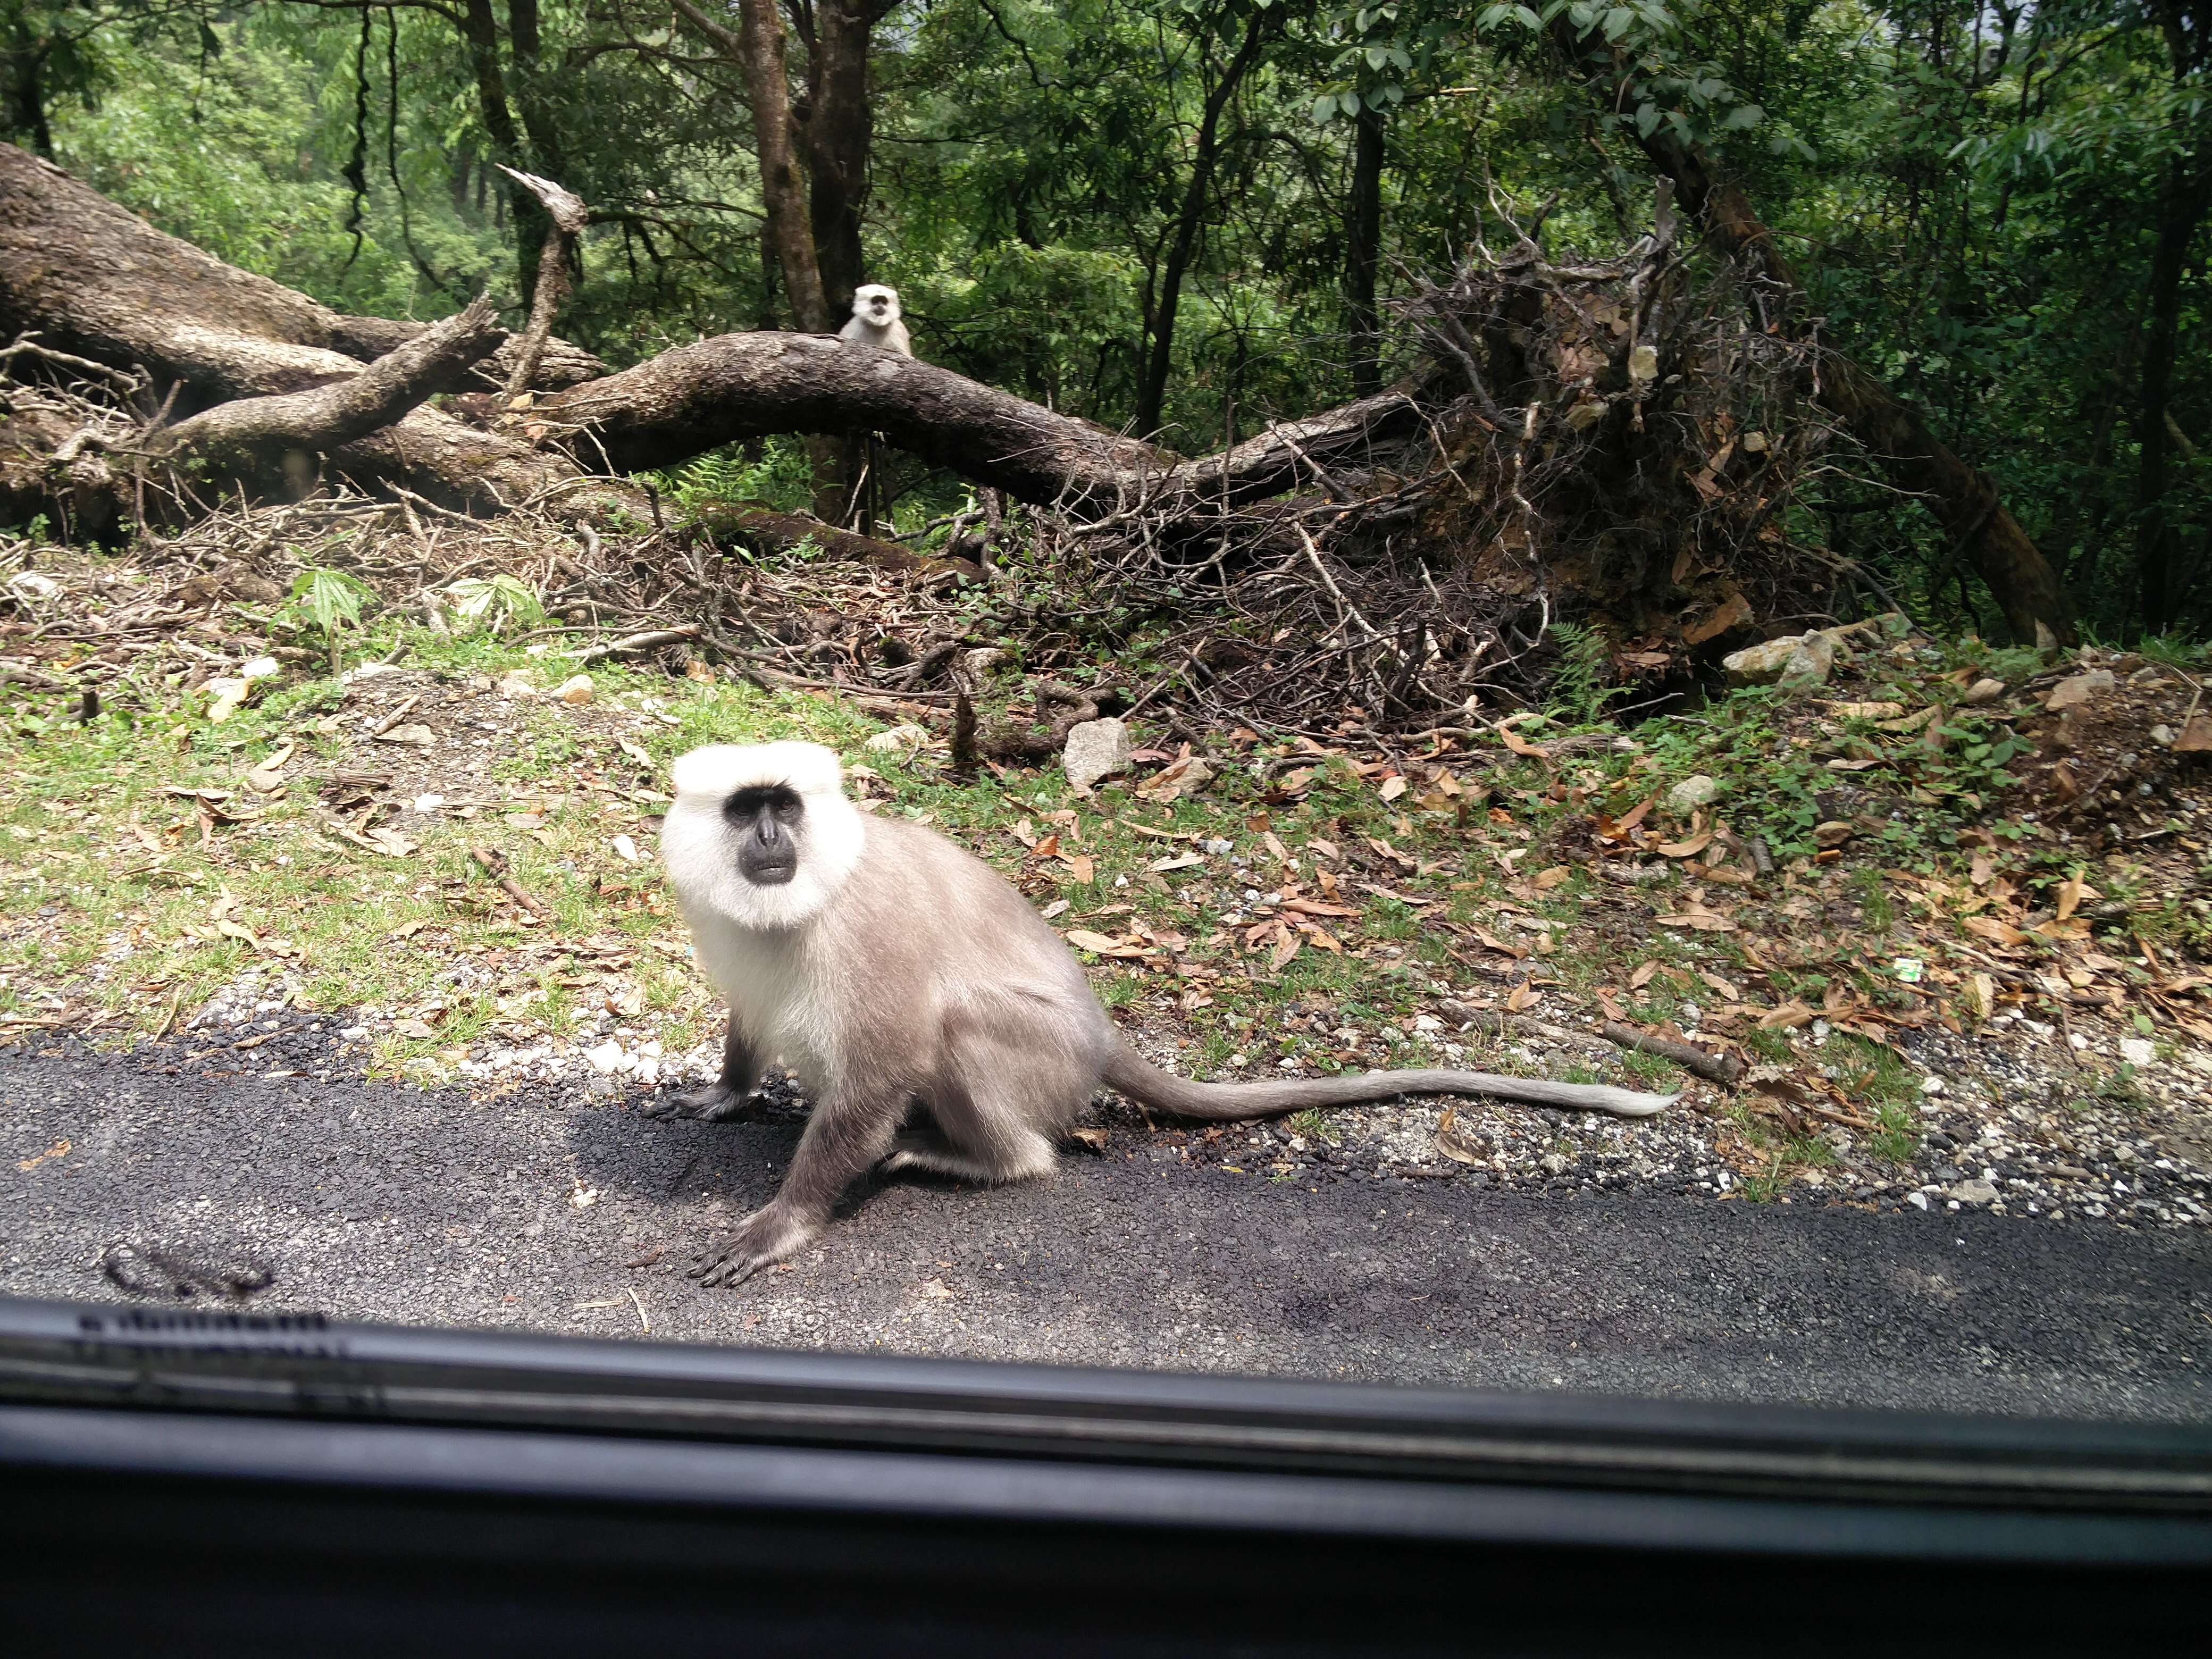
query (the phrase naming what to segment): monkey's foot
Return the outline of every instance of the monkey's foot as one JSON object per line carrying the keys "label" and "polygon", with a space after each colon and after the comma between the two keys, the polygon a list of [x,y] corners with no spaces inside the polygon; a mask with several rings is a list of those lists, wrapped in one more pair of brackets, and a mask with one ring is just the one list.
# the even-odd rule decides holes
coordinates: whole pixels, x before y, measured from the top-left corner
{"label": "monkey's foot", "polygon": [[750,1097],[748,1091],[742,1091],[722,1081],[705,1087],[652,1100],[640,1109],[643,1115],[657,1119],[692,1119],[708,1121],[726,1121],[738,1115]]}
{"label": "monkey's foot", "polygon": [[728,1241],[702,1254],[688,1270],[688,1275],[709,1286],[736,1285],[799,1251],[816,1237],[819,1227],[769,1206],[744,1218]]}

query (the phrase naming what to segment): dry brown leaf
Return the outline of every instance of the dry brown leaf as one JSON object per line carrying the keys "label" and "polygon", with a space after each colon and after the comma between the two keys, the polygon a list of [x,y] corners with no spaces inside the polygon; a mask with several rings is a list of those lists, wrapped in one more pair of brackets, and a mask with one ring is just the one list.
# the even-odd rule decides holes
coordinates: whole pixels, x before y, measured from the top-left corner
{"label": "dry brown leaf", "polygon": [[1996,917],[1986,915],[1976,915],[1966,918],[1962,925],[1966,931],[2002,945],[2015,946],[2025,943],[2029,936],[2025,932]]}
{"label": "dry brown leaf", "polygon": [[1634,970],[1628,981],[1630,990],[1640,989],[1649,983],[1659,970],[1660,965],[1656,960],[1647,959]]}
{"label": "dry brown leaf", "polygon": [[1302,943],[1301,935],[1278,922],[1276,940],[1271,957],[1271,968],[1278,972],[1297,955]]}
{"label": "dry brown leaf", "polygon": [[1386,802],[1394,800],[1406,793],[1408,786],[1403,775],[1393,775],[1382,781],[1378,791],[1381,799]]}
{"label": "dry brown leaf", "polygon": [[1506,1002],[1506,1006],[1510,1011],[1516,1012],[1524,1012],[1537,1002],[1539,997],[1527,980],[1516,982]]}
{"label": "dry brown leaf", "polygon": [[1505,722],[1502,722],[1495,728],[1505,747],[1516,756],[1549,760],[1551,752],[1543,747],[1530,744],[1518,736]]}
{"label": "dry brown leaf", "polygon": [[1800,1000],[1794,1000],[1761,1016],[1757,1023],[1761,1030],[1787,1030],[1802,1027],[1820,1017],[1819,1012]]}
{"label": "dry brown leaf", "polygon": [[1567,866],[1554,866],[1538,872],[1532,879],[1532,884],[1538,890],[1548,890],[1564,883],[1572,872]]}
{"label": "dry brown leaf", "polygon": [[1158,860],[1146,866],[1147,872],[1162,873],[1201,866],[1206,862],[1204,855],[1194,852],[1188,852]]}
{"label": "dry brown leaf", "polygon": [[1007,827],[1007,833],[1027,848],[1034,848],[1038,840],[1038,835],[1032,823],[1026,817]]}
{"label": "dry brown leaf", "polygon": [[1081,854],[1062,854],[1060,858],[1072,878],[1080,884],[1091,884],[1095,876],[1095,864],[1091,855]]}
{"label": "dry brown leaf", "polygon": [[1064,936],[1067,943],[1079,948],[1097,954],[1108,954],[1122,947],[1119,939],[1084,929],[1070,929]]}
{"label": "dry brown leaf", "polygon": [[1715,831],[1710,828],[1683,841],[1659,843],[1656,850],[1665,858],[1680,859],[1692,857],[1710,846],[1715,839]]}
{"label": "dry brown leaf", "polygon": [[1058,855],[1060,849],[1060,839],[1057,834],[1048,835],[1036,842],[1030,848],[1030,855],[1033,859],[1042,860]]}
{"label": "dry brown leaf", "polygon": [[1713,932],[1734,931],[1736,924],[1727,917],[1708,911],[1700,910],[1660,915],[1655,919],[1660,926],[1687,927],[1697,931]]}

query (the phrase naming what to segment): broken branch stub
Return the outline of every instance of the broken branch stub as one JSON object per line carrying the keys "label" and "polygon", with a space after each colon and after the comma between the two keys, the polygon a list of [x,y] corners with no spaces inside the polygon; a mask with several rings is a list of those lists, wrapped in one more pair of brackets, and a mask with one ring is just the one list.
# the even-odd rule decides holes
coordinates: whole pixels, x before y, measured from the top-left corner
{"label": "broken branch stub", "polygon": [[569,292],[569,260],[578,253],[578,239],[588,222],[588,210],[581,200],[554,181],[497,163],[499,169],[524,186],[545,208],[550,222],[538,266],[536,289],[528,320],[506,384],[505,395],[510,404],[529,389],[544,354],[554,317]]}

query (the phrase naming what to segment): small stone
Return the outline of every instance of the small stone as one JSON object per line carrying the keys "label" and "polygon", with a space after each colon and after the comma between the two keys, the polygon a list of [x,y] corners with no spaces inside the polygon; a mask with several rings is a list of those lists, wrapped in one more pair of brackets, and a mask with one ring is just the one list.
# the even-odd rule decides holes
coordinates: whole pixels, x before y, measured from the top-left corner
{"label": "small stone", "polygon": [[1994,702],[2003,695],[2006,688],[2002,681],[1990,678],[1978,678],[1963,694],[1962,703],[1969,707],[1981,706]]}
{"label": "small stone", "polygon": [[2045,709],[2054,712],[2081,705],[2100,693],[2111,690],[2118,685],[2115,676],[2108,670],[2098,669],[2063,680],[2051,690],[2045,700]]}
{"label": "small stone", "polygon": [[619,1069],[625,1056],[619,1044],[611,1040],[584,1051],[584,1057],[595,1071],[604,1075],[611,1075]]}
{"label": "small stone", "polygon": [[52,579],[36,572],[22,571],[11,577],[8,585],[13,590],[27,596],[40,599],[52,598],[60,592],[59,585]]}
{"label": "small stone", "polygon": [[365,1041],[369,1034],[367,1027],[359,1024],[342,1028],[337,1034],[340,1041],[343,1042],[355,1042]]}
{"label": "small stone", "polygon": [[1931,1073],[1924,1076],[1918,1085],[1924,1095],[1936,1096],[1944,1093],[1948,1086],[1944,1079],[1939,1076]]}
{"label": "small stone", "polygon": [[412,803],[413,810],[419,813],[428,814],[437,812],[445,805],[445,798],[436,793],[426,793],[415,798]]}
{"label": "small stone", "polygon": [[1703,775],[1693,775],[1678,783],[1670,789],[1665,799],[1665,805],[1669,811],[1679,816],[1686,816],[1698,808],[1712,804],[1723,793],[1721,785],[1711,777]]}
{"label": "small stone", "polygon": [[2138,1037],[2121,1038],[2118,1046],[2123,1060],[2131,1066],[2141,1067],[2152,1064],[2155,1058],[2155,1049],[2152,1040]]}
{"label": "small stone", "polygon": [[993,647],[972,648],[965,653],[963,659],[966,672],[973,678],[980,680],[987,677],[1010,660],[1009,653],[1002,648]]}
{"label": "small stone", "polygon": [[2171,748],[2176,740],[2177,734],[2170,726],[2161,723],[2154,726],[2148,734],[2152,742],[2159,746]]}
{"label": "small stone", "polygon": [[1568,1169],[1568,1160],[1560,1153],[1553,1152],[1544,1155],[1540,1160],[1541,1167],[1549,1174],[1554,1176],[1564,1176]]}
{"label": "small stone", "polygon": [[512,699],[529,698],[537,695],[537,690],[531,676],[526,671],[517,669],[509,672],[497,682],[495,689],[501,696]]}
{"label": "small stone", "polygon": [[595,684],[590,675],[580,673],[562,682],[551,694],[556,700],[574,706],[581,706],[592,702],[595,691]]}
{"label": "small stone", "polygon": [[1912,1206],[1924,1212],[1930,1207],[1930,1200],[1926,1192],[1916,1190],[1907,1195],[1906,1202]]}
{"label": "small stone", "polygon": [[1832,672],[1836,659],[1837,643],[1823,633],[1777,638],[1726,656],[1722,661],[1732,685],[1770,684],[1807,686],[1824,684]]}
{"label": "small stone", "polygon": [[1846,820],[1828,820],[1815,825],[1814,835],[1816,845],[1822,849],[1839,848],[1850,841],[1855,833],[1854,826]]}
{"label": "small stone", "polygon": [[632,837],[626,834],[619,834],[612,838],[611,845],[614,851],[626,862],[635,865],[641,861],[640,851]]}
{"label": "small stone", "polygon": [[1999,1195],[1996,1186],[1987,1180],[1972,1180],[1960,1182],[1948,1189],[1948,1197],[1961,1204],[1987,1205],[1995,1202]]}
{"label": "small stone", "polygon": [[925,728],[912,723],[902,723],[872,735],[865,740],[863,747],[881,754],[916,750],[927,742],[929,734]]}
{"label": "small stone", "polygon": [[1133,747],[1126,724],[1118,719],[1108,717],[1077,724],[1069,731],[1063,752],[1063,766],[1070,785],[1078,795],[1087,795],[1098,781],[1127,771],[1131,763]]}

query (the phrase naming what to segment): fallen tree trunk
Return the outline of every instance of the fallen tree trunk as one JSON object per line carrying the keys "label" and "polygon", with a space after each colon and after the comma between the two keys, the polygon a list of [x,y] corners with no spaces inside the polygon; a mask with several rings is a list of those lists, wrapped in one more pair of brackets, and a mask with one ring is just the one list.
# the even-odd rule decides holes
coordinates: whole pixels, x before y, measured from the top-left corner
{"label": "fallen tree trunk", "polygon": [[729,442],[790,432],[880,432],[896,447],[1033,504],[1059,504],[1081,515],[1182,495],[1236,502],[1279,492],[1311,479],[1316,467],[1361,465],[1367,447],[1417,426],[1419,414],[1413,398],[1399,390],[1271,428],[1218,456],[1191,460],[896,353],[810,334],[762,332],[724,335],[669,350],[629,369],[566,391],[540,405],[544,419],[570,422],[589,436],[582,448],[620,471],[667,465]]}
{"label": "fallen tree trunk", "polygon": [[[55,167],[13,145],[0,143],[0,332],[38,332],[46,343],[115,367],[140,368],[159,380],[183,382],[185,412],[238,397],[296,391],[350,374],[424,332],[425,324],[344,315],[269,279],[237,269],[153,227]],[[604,373],[605,364],[571,343],[550,340],[538,377],[540,386],[556,388]],[[488,387],[503,385],[512,343],[493,355]]]}

